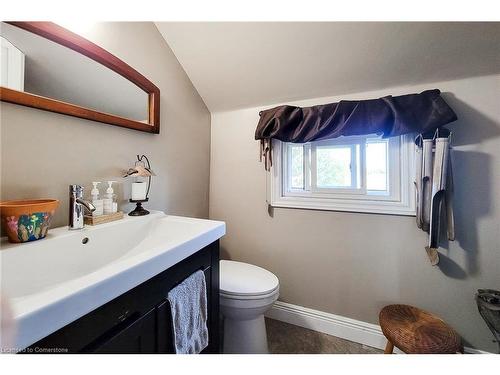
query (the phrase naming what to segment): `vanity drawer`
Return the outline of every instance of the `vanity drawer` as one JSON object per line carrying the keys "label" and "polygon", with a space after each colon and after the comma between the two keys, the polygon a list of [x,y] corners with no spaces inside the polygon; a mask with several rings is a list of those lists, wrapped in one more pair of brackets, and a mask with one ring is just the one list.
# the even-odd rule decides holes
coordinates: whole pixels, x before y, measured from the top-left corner
{"label": "vanity drawer", "polygon": [[136,319],[131,319],[131,322],[125,321],[126,325],[116,327],[103,335],[99,340],[99,344],[88,349],[88,352],[99,354],[119,354],[142,353],[156,353],[156,318],[155,309],[152,309],[144,315]]}

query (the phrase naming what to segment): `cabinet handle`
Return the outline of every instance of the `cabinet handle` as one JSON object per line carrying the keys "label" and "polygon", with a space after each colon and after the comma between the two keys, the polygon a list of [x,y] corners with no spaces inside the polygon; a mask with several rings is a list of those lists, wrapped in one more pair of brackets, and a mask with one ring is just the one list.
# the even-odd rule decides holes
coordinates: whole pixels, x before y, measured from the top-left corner
{"label": "cabinet handle", "polygon": [[117,318],[119,322],[122,322],[127,319],[127,318],[130,313],[130,312],[131,311],[127,310]]}

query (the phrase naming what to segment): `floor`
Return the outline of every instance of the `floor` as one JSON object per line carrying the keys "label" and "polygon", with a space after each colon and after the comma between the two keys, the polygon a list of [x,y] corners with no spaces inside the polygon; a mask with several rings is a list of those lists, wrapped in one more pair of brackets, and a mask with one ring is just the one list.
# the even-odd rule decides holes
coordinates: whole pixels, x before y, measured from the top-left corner
{"label": "floor", "polygon": [[271,319],[266,318],[266,322],[269,350],[273,354],[380,354],[384,351],[367,346],[322,333],[317,332],[297,326]]}

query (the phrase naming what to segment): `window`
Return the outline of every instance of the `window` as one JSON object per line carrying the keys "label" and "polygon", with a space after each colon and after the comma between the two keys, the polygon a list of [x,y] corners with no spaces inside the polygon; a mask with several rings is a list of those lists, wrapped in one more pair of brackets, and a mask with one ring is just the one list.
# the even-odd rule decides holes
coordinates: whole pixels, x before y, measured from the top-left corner
{"label": "window", "polygon": [[268,200],[274,207],[288,207],[361,212],[388,213],[404,215],[415,215],[413,179],[414,174],[413,157],[413,141],[411,136],[396,137],[385,139],[375,136],[357,136],[300,144],[273,141],[273,152],[274,164],[268,176]]}

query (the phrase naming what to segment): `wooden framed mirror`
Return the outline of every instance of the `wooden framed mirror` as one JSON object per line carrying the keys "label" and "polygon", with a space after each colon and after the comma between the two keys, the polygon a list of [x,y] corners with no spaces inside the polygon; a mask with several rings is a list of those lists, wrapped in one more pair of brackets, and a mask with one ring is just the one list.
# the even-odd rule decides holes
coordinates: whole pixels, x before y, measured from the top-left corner
{"label": "wooden framed mirror", "polygon": [[160,129],[160,90],[144,76],[123,61],[104,49],[81,36],[51,22],[2,22],[0,27],[2,54],[0,100],[12,103],[146,132],[158,134]]}

